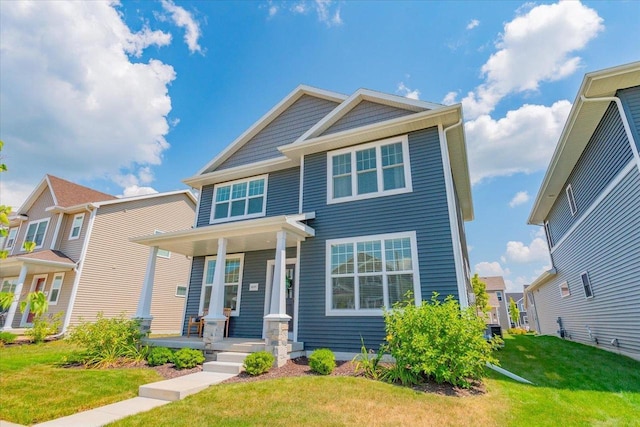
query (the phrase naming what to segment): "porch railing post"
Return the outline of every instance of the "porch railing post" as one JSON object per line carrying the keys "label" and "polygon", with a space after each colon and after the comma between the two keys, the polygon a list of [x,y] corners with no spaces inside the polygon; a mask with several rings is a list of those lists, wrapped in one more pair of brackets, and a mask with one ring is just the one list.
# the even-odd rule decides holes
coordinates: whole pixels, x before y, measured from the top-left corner
{"label": "porch railing post", "polygon": [[204,318],[204,324],[203,339],[205,347],[205,351],[209,352],[213,351],[213,343],[222,341],[224,337],[224,330],[226,318],[223,313],[224,305],[224,287],[227,241],[225,237],[218,239],[218,248],[211,293],[209,304],[209,310],[207,314]]}
{"label": "porch railing post", "polygon": [[23,264],[21,268],[14,292],[13,300],[9,308],[2,330],[7,331],[12,329],[12,325],[15,315],[24,283],[26,279],[28,268],[27,264]]}
{"label": "porch railing post", "polygon": [[150,312],[153,292],[153,287],[155,276],[156,263],[158,250],[157,246],[151,246],[144,279],[136,312],[134,316],[140,323],[141,332],[145,334],[150,332],[150,328],[153,317]]}

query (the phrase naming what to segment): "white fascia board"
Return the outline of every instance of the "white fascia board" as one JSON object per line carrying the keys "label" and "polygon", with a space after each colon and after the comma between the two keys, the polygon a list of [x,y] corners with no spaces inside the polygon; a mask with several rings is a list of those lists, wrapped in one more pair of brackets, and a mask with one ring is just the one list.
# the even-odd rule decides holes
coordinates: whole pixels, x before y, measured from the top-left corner
{"label": "white fascia board", "polygon": [[312,96],[337,102],[342,102],[347,97],[341,94],[311,87],[304,85],[299,85],[270,110],[258,120],[230,144],[213,159],[198,171],[196,175],[200,175],[206,172],[210,168],[219,166],[248,141],[274,120],[302,96],[306,94]]}
{"label": "white fascia board", "polygon": [[35,188],[29,196],[16,212],[18,215],[25,214],[31,207],[40,195],[44,189],[44,188],[48,186],[52,195],[54,199],[54,204],[56,204],[55,200],[56,200],[50,185],[47,174]]}
{"label": "white fascia board", "polygon": [[53,192],[53,187],[50,182],[49,176],[48,174],[44,176],[46,180],[54,202],[54,206],[58,204],[57,198],[54,191]]}
{"label": "white fascia board", "polygon": [[554,277],[556,276],[557,272],[556,268],[552,268],[544,272],[537,278],[525,289],[524,289],[523,293],[530,292],[537,289]]}
{"label": "white fascia board", "polygon": [[535,225],[541,225],[544,221],[570,174],[576,164],[608,107],[608,102],[586,104],[581,97],[589,98],[612,97],[620,89],[640,85],[640,61],[586,74],[581,85],[547,170],[528,219],[528,224]]}
{"label": "white fascia board", "polygon": [[200,175],[196,175],[185,179],[182,182],[194,188],[199,189],[204,185],[220,183],[253,176],[265,174],[276,171],[295,167],[299,164],[296,160],[282,156],[277,158],[265,160],[248,164],[220,170]]}
{"label": "white fascia board", "polygon": [[67,214],[76,213],[88,210],[93,210],[98,206],[94,203],[84,203],[68,207],[63,207],[55,205],[46,208],[45,211],[53,213],[63,213]]}
{"label": "white fascia board", "polygon": [[138,196],[135,196],[110,200],[90,203],[94,206],[98,207],[115,204],[148,199],[177,195],[184,194],[195,204],[197,201],[194,195],[188,190],[178,190],[174,191],[160,193],[156,193]]}

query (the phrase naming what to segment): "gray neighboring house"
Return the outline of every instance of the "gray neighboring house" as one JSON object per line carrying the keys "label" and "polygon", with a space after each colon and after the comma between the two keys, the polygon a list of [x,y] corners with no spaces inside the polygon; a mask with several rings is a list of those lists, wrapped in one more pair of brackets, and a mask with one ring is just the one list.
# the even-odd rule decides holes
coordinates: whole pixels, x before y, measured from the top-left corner
{"label": "gray neighboring house", "polygon": [[528,220],[529,224],[544,226],[552,260],[552,268],[536,279],[526,291],[530,325],[542,334],[556,335],[640,359],[640,155],[640,61],[586,74],[566,123]]}
{"label": "gray neighboring house", "polygon": [[509,318],[511,324],[510,307],[510,299],[513,299],[519,311],[519,317],[518,324],[512,326],[516,327],[520,327],[528,329],[528,318],[524,301],[524,293],[523,292],[519,293],[506,293],[506,305]]}
{"label": "gray neighboring house", "polygon": [[223,340],[224,308],[230,308],[229,338],[262,340],[282,364],[287,346],[303,347],[307,351],[328,346],[340,357],[350,358],[360,350],[362,337],[367,347],[378,347],[385,338],[383,311],[412,291],[416,304],[431,298],[432,292],[454,296],[466,307],[471,290],[464,227],[473,216],[461,104],[447,106],[361,89],[349,96],[305,86],[299,86],[185,183],[201,192],[193,229],[132,239],[141,244],[193,257],[183,334],[190,316],[206,314],[202,347],[213,351]]}
{"label": "gray neighboring house", "polygon": [[510,328],[510,323],[507,309],[508,303],[506,296],[506,285],[502,276],[481,276],[480,280],[486,284],[486,291],[489,297],[488,302],[490,309],[485,320],[487,324],[499,324],[504,331]]}

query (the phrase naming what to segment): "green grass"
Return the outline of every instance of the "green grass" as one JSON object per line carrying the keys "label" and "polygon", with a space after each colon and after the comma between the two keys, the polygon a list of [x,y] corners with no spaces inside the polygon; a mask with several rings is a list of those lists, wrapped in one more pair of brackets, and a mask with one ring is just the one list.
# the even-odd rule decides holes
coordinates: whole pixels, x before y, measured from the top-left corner
{"label": "green grass", "polygon": [[638,426],[640,410],[640,363],[625,357],[553,337],[505,336],[505,347],[497,353],[503,367],[534,382],[533,386],[516,382],[492,371],[486,381],[487,394],[460,398],[420,393],[405,388],[359,378],[345,377],[301,377],[259,382],[218,385],[180,401],[116,422],[114,426],[285,426],[296,425],[307,426],[395,425],[482,426],[489,425],[512,426],[532,425],[539,426]]}
{"label": "green grass", "polygon": [[57,418],[137,396],[139,385],[160,380],[160,376],[153,370],[128,368],[122,369],[101,370],[60,367],[56,365],[74,350],[68,343],[61,341],[38,345],[20,345],[0,347],[0,419],[22,424],[31,424]]}

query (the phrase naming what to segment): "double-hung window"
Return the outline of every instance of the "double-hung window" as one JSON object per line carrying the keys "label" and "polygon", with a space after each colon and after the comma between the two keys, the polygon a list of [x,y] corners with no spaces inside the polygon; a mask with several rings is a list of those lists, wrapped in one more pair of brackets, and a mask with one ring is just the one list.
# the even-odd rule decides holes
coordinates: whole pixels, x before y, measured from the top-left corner
{"label": "double-hung window", "polygon": [[593,291],[588,272],[584,271],[581,275],[581,281],[584,289],[585,297],[588,299],[593,298]]}
{"label": "double-hung window", "polygon": [[59,299],[60,293],[64,278],[64,273],[55,273],[51,287],[51,290],[49,294],[49,305],[56,305]]}
{"label": "double-hung window", "polygon": [[408,292],[412,293],[412,298],[420,300],[420,286],[415,232],[400,233],[331,240],[327,240],[327,256],[326,311],[327,315],[381,315],[383,308],[391,308],[393,304],[406,298]]}
{"label": "double-hung window", "polygon": [[571,215],[574,216],[577,212],[577,207],[574,195],[572,188],[573,187],[569,184],[566,188],[566,193],[568,202],[570,209]]}
{"label": "double-hung window", "polygon": [[18,277],[14,277],[16,278],[8,278],[3,281],[1,286],[0,287],[0,292],[7,293],[14,293],[17,286]]}
{"label": "double-hung window", "polygon": [[412,191],[408,144],[408,139],[405,135],[371,143],[364,144],[334,151],[328,153],[327,179],[327,203],[335,203],[403,193]]}
{"label": "double-hung window", "polygon": [[43,245],[47,227],[50,219],[44,219],[42,220],[30,222],[27,231],[25,238],[24,243],[29,242],[35,242],[35,249],[41,248]]}
{"label": "double-hung window", "polygon": [[[243,265],[243,254],[237,255],[230,255],[226,257],[224,273],[224,308],[231,308],[231,315],[235,316],[239,315],[240,302]],[[217,257],[207,257],[205,260],[205,270],[201,300],[201,313],[208,312],[212,289],[216,262]]]}
{"label": "double-hung window", "polygon": [[214,186],[213,205],[211,213],[210,223],[221,222],[236,219],[242,219],[260,217],[265,215],[266,207],[267,175],[220,184]]}
{"label": "double-hung window", "polygon": [[5,250],[10,250],[14,247],[17,235],[18,229],[19,228],[15,227],[9,230],[6,242]]}
{"label": "double-hung window", "polygon": [[79,239],[81,231],[85,214],[81,213],[74,216],[69,236],[69,240]]}

